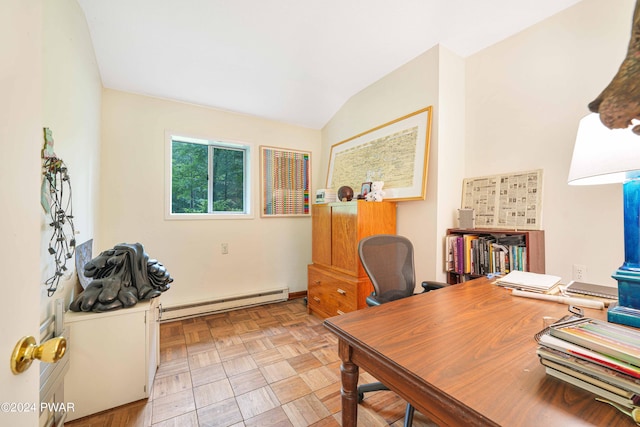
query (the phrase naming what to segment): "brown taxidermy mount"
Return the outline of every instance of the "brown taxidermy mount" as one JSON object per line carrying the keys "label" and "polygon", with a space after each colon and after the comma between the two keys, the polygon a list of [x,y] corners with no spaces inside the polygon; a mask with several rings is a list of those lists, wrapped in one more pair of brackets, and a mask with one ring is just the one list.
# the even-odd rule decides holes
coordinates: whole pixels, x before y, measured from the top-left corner
{"label": "brown taxidermy mount", "polygon": [[[600,113],[600,119],[604,125],[611,129],[626,128],[632,124],[632,119],[640,119],[640,0],[637,0],[633,15],[632,32],[627,54],[614,78],[596,99],[587,105],[591,112]],[[640,135],[640,124],[633,127],[633,133]]]}

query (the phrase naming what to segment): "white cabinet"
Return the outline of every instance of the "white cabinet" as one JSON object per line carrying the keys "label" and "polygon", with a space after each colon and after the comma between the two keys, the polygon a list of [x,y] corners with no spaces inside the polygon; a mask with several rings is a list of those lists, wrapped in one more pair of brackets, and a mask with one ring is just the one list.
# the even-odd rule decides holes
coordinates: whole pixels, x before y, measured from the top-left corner
{"label": "white cabinet", "polygon": [[136,306],[103,313],[80,313],[68,311],[65,315],[65,325],[69,328],[72,339],[68,349],[70,357],[69,370],[64,380],[64,394],[66,402],[73,402],[75,411],[68,414],[67,420],[72,420],[131,402],[149,397],[159,360],[159,328],[158,315],[159,297],[151,300],[139,302]]}

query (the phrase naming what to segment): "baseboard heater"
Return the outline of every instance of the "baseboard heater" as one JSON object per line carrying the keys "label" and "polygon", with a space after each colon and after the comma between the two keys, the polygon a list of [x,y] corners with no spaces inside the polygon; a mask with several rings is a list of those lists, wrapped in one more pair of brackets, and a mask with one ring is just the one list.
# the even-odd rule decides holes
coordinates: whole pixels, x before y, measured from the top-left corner
{"label": "baseboard heater", "polygon": [[242,295],[231,296],[213,300],[181,305],[166,307],[161,307],[160,321],[163,322],[192,317],[208,314],[227,311],[275,302],[286,301],[289,296],[289,292],[288,288],[283,288]]}

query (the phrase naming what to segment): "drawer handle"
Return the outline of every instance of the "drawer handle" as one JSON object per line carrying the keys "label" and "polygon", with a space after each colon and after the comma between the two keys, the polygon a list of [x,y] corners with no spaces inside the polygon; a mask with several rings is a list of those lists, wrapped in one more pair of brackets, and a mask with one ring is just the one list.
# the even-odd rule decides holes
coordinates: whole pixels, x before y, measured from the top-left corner
{"label": "drawer handle", "polygon": [[341,315],[345,314],[343,311],[339,310],[337,310],[337,314]]}
{"label": "drawer handle", "polygon": [[319,280],[315,280],[314,282],[315,284],[319,284],[322,282]]}
{"label": "drawer handle", "polygon": [[342,290],[344,289],[339,288],[338,287],[337,292],[342,295],[346,295],[346,291]]}
{"label": "drawer handle", "polygon": [[314,296],[313,298],[314,300],[315,301],[319,303],[321,301],[320,298]]}

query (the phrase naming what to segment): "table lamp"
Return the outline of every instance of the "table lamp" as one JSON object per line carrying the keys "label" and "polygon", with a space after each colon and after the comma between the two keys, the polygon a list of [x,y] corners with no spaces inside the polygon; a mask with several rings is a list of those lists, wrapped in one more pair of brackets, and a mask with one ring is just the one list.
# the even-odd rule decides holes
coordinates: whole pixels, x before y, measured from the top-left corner
{"label": "table lamp", "polygon": [[618,281],[618,303],[611,305],[607,314],[610,322],[640,327],[640,135],[633,134],[631,125],[625,129],[609,129],[602,124],[598,114],[591,113],[580,121],[568,179],[569,185],[589,185],[623,183],[624,231],[624,263],[611,276]]}

